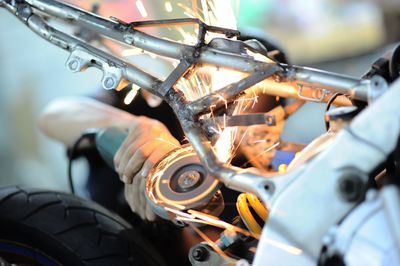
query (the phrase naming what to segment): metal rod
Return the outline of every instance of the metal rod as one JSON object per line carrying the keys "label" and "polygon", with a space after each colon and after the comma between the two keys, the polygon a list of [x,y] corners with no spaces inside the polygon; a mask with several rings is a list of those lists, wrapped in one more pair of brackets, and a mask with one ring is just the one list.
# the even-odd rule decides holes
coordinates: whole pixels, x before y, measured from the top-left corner
{"label": "metal rod", "polygon": [[[106,19],[82,10],[53,0],[26,0],[31,6],[44,12],[69,22],[76,22],[81,26],[94,31],[118,41],[122,42],[159,55],[180,60],[184,56],[190,56],[194,54],[195,48],[196,47],[158,38],[136,30],[114,21]],[[199,63],[208,64],[225,67],[247,72],[255,72],[259,66],[264,64],[246,56],[223,52],[216,49],[204,47],[201,52]]]}
{"label": "metal rod", "polygon": [[[159,80],[147,73],[125,62],[96,48],[51,27],[40,17],[34,14],[29,17],[27,23],[28,27],[43,38],[56,45],[66,50],[71,52],[78,47],[86,50],[101,58],[105,61],[109,62],[113,62],[113,64],[123,70],[123,77],[149,91],[157,95],[160,95],[156,89],[162,81]],[[99,67],[95,62],[90,66]]]}
{"label": "metal rod", "polygon": [[293,66],[289,66],[287,69],[288,76],[287,79],[296,81],[297,84],[302,84],[310,86],[317,88],[321,88],[329,90],[335,93],[339,93],[347,95],[355,99],[359,100],[366,101],[368,97],[368,92],[369,80],[362,80],[352,77],[324,71],[303,67]]}

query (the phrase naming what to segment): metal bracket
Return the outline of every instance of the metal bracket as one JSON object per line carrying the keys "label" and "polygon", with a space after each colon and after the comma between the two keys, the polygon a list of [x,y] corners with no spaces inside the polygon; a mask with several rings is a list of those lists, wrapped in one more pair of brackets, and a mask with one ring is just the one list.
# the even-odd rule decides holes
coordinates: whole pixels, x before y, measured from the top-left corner
{"label": "metal bracket", "polygon": [[322,102],[325,98],[330,92],[327,90],[323,89],[313,90],[313,94],[315,95],[318,93],[320,93],[320,95],[315,97],[311,97],[303,95],[303,87],[305,87],[301,84],[298,84],[297,88],[298,88],[297,94],[299,98],[306,101],[317,102]]}
{"label": "metal bracket", "polygon": [[164,97],[173,86],[184,76],[193,68],[194,64],[188,60],[184,59],[182,59],[178,65],[167,78],[164,82],[163,81],[157,89],[160,95]]}
{"label": "metal bracket", "polygon": [[121,82],[123,78],[123,71],[121,68],[105,59],[100,57],[81,47],[76,47],[71,53],[66,63],[67,69],[74,73],[77,72],[83,71],[89,67],[95,65],[100,66],[103,72],[103,77],[101,82],[104,89],[109,90],[116,89]]}
{"label": "metal bracket", "polygon": [[216,126],[222,129],[227,127],[244,126],[261,125],[276,126],[276,117],[267,113],[259,113],[257,114],[249,114],[229,116],[221,116],[204,119],[201,119],[200,122],[205,126]]}

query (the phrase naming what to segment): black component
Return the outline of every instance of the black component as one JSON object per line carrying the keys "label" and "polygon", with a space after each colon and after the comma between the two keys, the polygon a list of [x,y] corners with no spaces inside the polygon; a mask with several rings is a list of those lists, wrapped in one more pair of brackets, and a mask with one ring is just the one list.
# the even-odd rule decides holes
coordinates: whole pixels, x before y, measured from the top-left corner
{"label": "black component", "polygon": [[350,173],[346,175],[345,175],[339,179],[338,184],[338,190],[341,197],[346,201],[352,202],[360,200],[363,195],[364,195],[365,189],[364,183],[361,177],[358,176]]}
{"label": "black component", "polygon": [[[344,95],[340,93],[336,93],[333,95],[332,96],[327,103],[325,110],[325,114],[329,111],[332,104],[338,96],[342,95]],[[325,119],[325,126],[327,131],[328,131],[330,127],[329,122],[329,120]]]}
{"label": "black component", "polygon": [[368,73],[367,73],[362,77],[366,78],[370,78],[375,75],[379,75],[383,77],[386,81],[390,81],[391,80],[389,70],[389,59],[385,57],[378,58],[371,66],[371,68]]}
{"label": "black component", "polygon": [[74,143],[73,147],[69,150],[68,151],[68,181],[71,194],[75,194],[74,185],[73,186],[72,167],[72,163],[75,157],[77,151],[82,141],[86,139],[93,143],[93,141],[96,135],[96,131],[92,130],[88,130],[88,131],[83,133],[78,140]]}
{"label": "black component", "polygon": [[[29,258],[35,262],[28,265],[42,265],[41,259],[46,258],[52,261],[56,261],[63,265],[166,265],[160,256],[148,242],[124,220],[117,215],[92,202],[65,193],[42,190],[28,189],[13,186],[0,189],[0,256],[10,263],[14,259],[30,257],[20,247],[35,251],[36,255]],[[44,264],[48,265],[59,265],[57,264]]]}
{"label": "black component", "polygon": [[318,266],[345,266],[344,260],[342,255],[336,253],[330,254],[331,253],[327,251],[330,250],[325,246],[323,248],[318,261]]}
{"label": "black component", "polygon": [[400,187],[400,137],[397,142],[396,148],[394,150],[389,156],[386,161],[384,165],[386,171],[385,175],[380,178],[379,183],[382,186],[395,185]]}
{"label": "black component", "polygon": [[400,44],[398,44],[396,48],[394,50],[389,63],[389,72],[390,76],[393,81],[400,77]]}
{"label": "black component", "polygon": [[362,77],[365,78],[370,78],[375,75],[379,75],[383,77],[389,84],[398,78],[400,74],[400,43],[395,48],[391,50],[377,60],[371,65],[371,69]]}
{"label": "black component", "polygon": [[344,95],[340,93],[335,93],[329,100],[327,103],[325,110],[325,126],[327,131],[329,130],[330,126],[329,121],[334,121],[338,119],[350,120],[356,116],[363,108],[362,106],[357,104],[353,102],[354,106],[344,107],[339,107],[334,110],[331,111],[330,108],[333,103],[336,99],[338,97],[342,95]]}
{"label": "black component", "polygon": [[209,252],[207,248],[201,245],[196,247],[191,251],[190,256],[192,256],[193,259],[197,261],[206,261],[209,257]]}

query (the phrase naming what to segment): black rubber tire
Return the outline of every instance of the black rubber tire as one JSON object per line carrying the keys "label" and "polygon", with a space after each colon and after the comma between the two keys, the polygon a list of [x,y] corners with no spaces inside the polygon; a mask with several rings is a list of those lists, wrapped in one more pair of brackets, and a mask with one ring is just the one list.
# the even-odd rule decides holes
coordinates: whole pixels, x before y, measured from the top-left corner
{"label": "black rubber tire", "polygon": [[10,241],[28,246],[54,259],[64,265],[164,265],[162,258],[148,242],[125,221],[117,215],[107,210],[96,203],[76,197],[72,195],[60,192],[22,188],[14,186],[0,189],[0,241]]}

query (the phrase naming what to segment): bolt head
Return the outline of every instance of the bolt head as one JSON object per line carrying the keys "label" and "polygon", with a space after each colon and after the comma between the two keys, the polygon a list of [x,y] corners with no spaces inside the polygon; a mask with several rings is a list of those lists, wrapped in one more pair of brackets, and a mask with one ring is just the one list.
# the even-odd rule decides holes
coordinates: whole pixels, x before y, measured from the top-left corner
{"label": "bolt head", "polygon": [[364,183],[362,179],[358,176],[354,175],[346,175],[342,177],[341,177],[338,182],[338,190],[340,195],[345,201],[352,202],[359,200],[362,195],[363,195],[364,189]]}
{"label": "bolt head", "polygon": [[114,88],[116,84],[116,82],[114,78],[112,77],[106,77],[103,82],[103,87],[108,90],[113,89],[114,89]]}
{"label": "bolt head", "polygon": [[209,255],[208,251],[205,247],[201,246],[197,246],[199,247],[194,248],[192,252],[192,257],[197,261],[203,261],[207,260]]}

